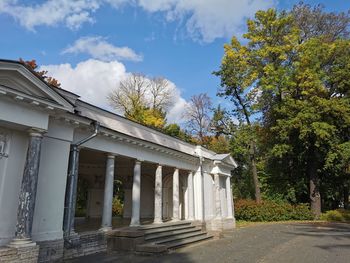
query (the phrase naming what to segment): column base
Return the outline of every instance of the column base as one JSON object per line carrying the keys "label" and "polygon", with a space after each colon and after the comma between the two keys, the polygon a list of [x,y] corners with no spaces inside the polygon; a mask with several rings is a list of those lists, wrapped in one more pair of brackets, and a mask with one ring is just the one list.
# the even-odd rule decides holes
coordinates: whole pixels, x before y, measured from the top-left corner
{"label": "column base", "polygon": [[110,231],[111,229],[112,231],[112,227],[110,226],[104,226],[100,228],[99,231],[106,232]]}
{"label": "column base", "polygon": [[33,241],[29,238],[15,238],[6,246],[13,248],[27,247],[36,246],[36,242]]}
{"label": "column base", "polygon": [[141,221],[131,221],[129,225],[129,227],[139,227],[141,225],[140,222]]}
{"label": "column base", "polygon": [[155,219],[153,222],[153,224],[162,224],[163,223],[162,219]]}

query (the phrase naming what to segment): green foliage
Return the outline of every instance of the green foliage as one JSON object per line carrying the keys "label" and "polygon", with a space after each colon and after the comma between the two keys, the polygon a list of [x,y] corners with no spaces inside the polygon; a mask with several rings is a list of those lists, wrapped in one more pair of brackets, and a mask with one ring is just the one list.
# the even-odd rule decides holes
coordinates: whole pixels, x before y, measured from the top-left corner
{"label": "green foliage", "polygon": [[86,211],[88,196],[88,192],[89,184],[88,180],[87,180],[82,177],[78,177],[77,196],[76,204],[76,208],[75,215],[81,217],[86,216]]}
{"label": "green foliage", "polygon": [[305,204],[292,205],[286,202],[266,201],[266,200],[258,204],[252,200],[239,200],[235,202],[235,216],[237,220],[251,221],[256,222],[282,221],[293,220],[312,220],[313,216],[310,210],[309,205]]}
{"label": "green foliage", "polygon": [[330,210],[326,212],[321,215],[321,220],[331,221],[344,222],[350,222],[350,210],[338,209],[336,210]]}
{"label": "green foliage", "polygon": [[226,153],[230,152],[229,143],[228,139],[225,136],[221,135],[222,136],[215,137],[211,137],[211,139],[208,144],[208,149],[213,151],[217,153]]}
{"label": "green foliage", "polygon": [[121,216],[123,215],[123,211],[124,205],[122,201],[116,196],[113,198],[112,207],[112,212],[113,216]]}
{"label": "green foliage", "polygon": [[[347,30],[339,32],[330,28],[349,28],[349,15],[324,13],[320,7],[312,9],[308,6],[301,4],[289,12],[272,9],[257,12],[254,19],[248,20],[248,32],[244,34],[245,44],[240,43],[237,37],[233,37],[230,43],[224,46],[224,54],[220,70],[214,73],[221,78],[221,88],[219,95],[229,98],[233,103],[237,118],[241,120],[240,125],[233,133],[232,146],[232,153],[242,166],[251,169],[252,152],[255,159],[264,198],[278,198],[296,203],[310,201],[312,209],[319,214],[320,203],[320,195],[325,206],[337,207],[342,198],[346,200],[350,182],[349,154],[350,128],[350,43]],[[251,147],[253,141],[255,148]],[[247,183],[246,190],[250,187]],[[301,19],[306,23],[300,23]]]}

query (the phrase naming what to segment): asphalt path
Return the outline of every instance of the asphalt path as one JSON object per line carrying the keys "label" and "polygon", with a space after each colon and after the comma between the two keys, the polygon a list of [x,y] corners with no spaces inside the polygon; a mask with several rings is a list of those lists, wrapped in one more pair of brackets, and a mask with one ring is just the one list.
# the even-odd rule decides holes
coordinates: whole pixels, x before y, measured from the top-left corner
{"label": "asphalt path", "polygon": [[233,262],[246,263],[281,263],[285,262],[292,263],[319,263],[323,262],[338,263],[350,263],[350,224],[334,223],[286,223],[282,224],[261,224],[239,228],[225,233],[221,239],[206,242],[177,250],[168,254],[153,256],[136,255],[131,253],[126,253],[116,252],[108,254],[104,253],[82,257],[78,259],[67,261],[71,263],[110,262],[155,263],[159,262],[168,263],[197,263],[217,263]]}

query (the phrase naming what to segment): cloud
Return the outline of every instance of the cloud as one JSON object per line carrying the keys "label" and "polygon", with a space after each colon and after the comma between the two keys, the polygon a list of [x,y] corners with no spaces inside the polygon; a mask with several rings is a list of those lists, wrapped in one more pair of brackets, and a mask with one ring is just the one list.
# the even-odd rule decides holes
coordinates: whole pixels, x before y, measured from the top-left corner
{"label": "cloud", "polygon": [[168,123],[174,123],[181,124],[185,122],[184,118],[183,117],[186,107],[188,104],[188,102],[183,98],[182,98],[180,93],[178,92],[179,93],[175,93],[174,100],[173,99],[174,103],[173,105],[169,110],[167,115],[167,119]]}
{"label": "cloud", "polygon": [[89,59],[78,63],[74,68],[70,63],[54,65],[44,65],[40,67],[40,70],[47,70],[49,75],[57,79],[61,84],[62,88],[68,90],[81,96],[81,99],[88,102],[104,108],[108,108],[108,103],[106,97],[109,92],[118,87],[119,82],[125,77],[127,73],[124,65],[118,61],[106,62],[93,59]]}
{"label": "cloud", "polygon": [[104,5],[109,5],[117,10],[121,7],[128,5],[135,7],[139,7],[150,13],[162,13],[167,22],[178,22],[186,31],[191,38],[204,42],[213,42],[216,38],[227,37],[231,37],[234,33],[241,32],[242,28],[245,24],[245,19],[254,15],[257,10],[270,8],[276,4],[277,0],[128,0],[53,0],[48,0],[40,4],[32,5],[21,5],[15,0],[2,0],[0,3],[0,13],[5,13],[10,15],[16,19],[20,24],[28,29],[33,30],[39,25],[55,26],[61,23],[72,29],[77,29],[85,23],[92,23],[95,21],[93,14]]}
{"label": "cloud", "polygon": [[46,26],[55,26],[63,22],[68,28],[75,30],[81,27],[81,25],[87,22],[92,23],[95,21],[91,14],[100,8],[101,2],[100,0],[78,0],[74,1],[70,0],[48,0],[40,4],[24,5],[18,4],[18,1],[14,0],[2,0],[0,4],[0,13],[4,13],[9,15],[16,19],[23,27],[34,31],[37,26],[45,25]]}
{"label": "cloud", "polygon": [[[78,63],[75,67],[68,63],[55,65],[42,65],[39,70],[44,70],[48,71],[48,75],[58,79],[62,88],[68,90],[81,96],[81,99],[95,105],[108,110],[113,110],[109,105],[107,98],[107,95],[113,90],[119,88],[119,83],[130,74],[122,63],[115,61],[103,61],[95,59],[89,59]],[[169,123],[175,122],[180,123],[182,122],[181,117],[186,104],[185,99],[181,97],[181,92],[177,89],[175,84],[169,81],[169,85],[171,85],[174,90],[173,105],[169,110],[167,117]]]}
{"label": "cloud", "polygon": [[133,50],[128,47],[118,47],[111,44],[106,41],[106,39],[100,36],[96,36],[94,37],[84,37],[80,38],[74,42],[74,44],[68,47],[62,51],[62,54],[67,54],[72,53],[76,54],[81,53],[86,53],[92,56],[93,58],[105,61],[122,60],[141,61],[143,56],[136,54]]}
{"label": "cloud", "polygon": [[206,42],[212,42],[217,38],[226,37],[230,37],[235,33],[240,32],[245,23],[245,19],[253,16],[258,10],[270,8],[275,4],[275,0],[190,0],[139,0],[138,2],[141,7],[147,11],[152,12],[164,12],[168,21],[184,21],[186,29],[189,35],[194,39]]}

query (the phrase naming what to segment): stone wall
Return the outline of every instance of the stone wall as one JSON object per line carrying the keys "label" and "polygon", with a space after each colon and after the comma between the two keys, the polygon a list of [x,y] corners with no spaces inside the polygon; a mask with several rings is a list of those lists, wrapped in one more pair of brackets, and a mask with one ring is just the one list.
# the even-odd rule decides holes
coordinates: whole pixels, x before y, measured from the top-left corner
{"label": "stone wall", "polygon": [[63,255],[64,245],[63,239],[59,239],[59,240],[46,241],[38,242],[36,243],[40,246],[39,253],[39,257],[38,261],[41,262],[53,262],[62,259]]}
{"label": "stone wall", "polygon": [[35,246],[29,246],[25,247],[17,248],[4,247],[0,248],[0,262],[3,263],[34,263],[38,262],[39,246],[37,245],[33,245]]}
{"label": "stone wall", "polygon": [[103,232],[93,231],[95,232],[88,232],[80,234],[77,238],[77,239],[73,241],[73,244],[71,248],[65,248],[64,251],[64,259],[66,259],[78,257],[87,255],[101,252],[105,252],[107,249],[107,243],[105,233]]}

